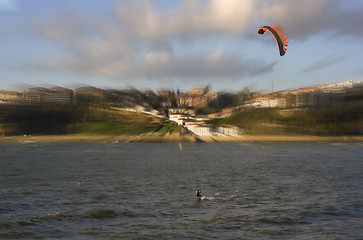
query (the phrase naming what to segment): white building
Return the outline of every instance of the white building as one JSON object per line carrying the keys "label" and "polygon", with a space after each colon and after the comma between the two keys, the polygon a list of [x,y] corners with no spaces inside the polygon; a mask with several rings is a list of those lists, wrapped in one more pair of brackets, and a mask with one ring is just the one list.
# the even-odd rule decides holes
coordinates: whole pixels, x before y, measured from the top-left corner
{"label": "white building", "polygon": [[220,134],[221,133],[226,136],[238,136],[240,132],[241,131],[239,127],[235,126],[219,126],[217,130]]}
{"label": "white building", "polygon": [[344,82],[336,83],[331,84],[323,85],[317,88],[320,90],[324,93],[343,93],[346,89],[354,87],[353,86],[353,81],[348,81]]}
{"label": "white building", "polygon": [[210,136],[214,135],[212,134],[210,126],[206,125],[202,125],[204,124],[200,125],[193,125],[188,127],[190,128],[187,128],[195,134],[199,136]]}
{"label": "white building", "polygon": [[[180,113],[174,113],[170,114],[169,112],[169,118],[171,121],[178,122],[178,120],[184,117],[184,114]],[[180,123],[179,125],[181,125]]]}

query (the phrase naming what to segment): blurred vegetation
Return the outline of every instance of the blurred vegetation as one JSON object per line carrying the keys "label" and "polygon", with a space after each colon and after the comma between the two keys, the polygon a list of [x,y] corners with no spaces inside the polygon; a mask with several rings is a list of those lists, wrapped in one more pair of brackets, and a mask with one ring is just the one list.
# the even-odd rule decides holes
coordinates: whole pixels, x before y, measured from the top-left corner
{"label": "blurred vegetation", "polygon": [[350,105],[336,104],[336,105],[324,108],[312,109],[281,110],[276,108],[250,109],[246,109],[241,112],[233,114],[231,117],[220,119],[214,119],[209,122],[217,125],[224,124],[229,124],[239,126],[244,129],[245,134],[256,135],[306,135],[327,136],[350,135],[363,135],[363,105]]}
{"label": "blurred vegetation", "polygon": [[181,133],[186,130],[177,124],[178,123],[173,122],[167,121],[158,129],[157,130],[158,133],[163,135],[177,133]]}
{"label": "blurred vegetation", "polygon": [[[49,104],[35,105],[0,105],[0,135],[70,134],[81,133],[90,134],[131,135],[151,133],[163,135],[170,134],[183,134],[186,130],[174,123],[161,118],[139,113],[115,110],[105,106],[89,103]],[[351,135],[363,135],[363,99],[355,98],[348,103],[338,103],[327,107],[306,109],[248,108],[227,118],[210,120],[211,124],[219,125],[224,124],[236,125],[243,128],[245,134],[256,135],[305,135],[328,136]],[[198,110],[203,113],[211,111],[210,109]]]}
{"label": "blurred vegetation", "polygon": [[99,134],[121,135],[128,134],[138,134],[157,131],[164,124],[164,120],[153,116],[137,113],[115,110],[105,107],[82,103],[80,104],[48,104],[23,106],[5,105],[0,106],[0,130],[2,135],[15,135],[48,134],[72,134],[76,133]]}

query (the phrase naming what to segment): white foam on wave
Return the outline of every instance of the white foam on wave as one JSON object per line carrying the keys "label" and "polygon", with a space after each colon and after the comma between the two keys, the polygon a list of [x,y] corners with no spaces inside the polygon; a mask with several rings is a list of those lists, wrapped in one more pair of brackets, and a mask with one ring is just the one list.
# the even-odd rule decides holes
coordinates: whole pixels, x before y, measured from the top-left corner
{"label": "white foam on wave", "polygon": [[213,197],[203,196],[202,195],[201,200],[214,200],[217,198]]}
{"label": "white foam on wave", "polygon": [[218,193],[213,196],[203,196],[202,195],[201,200],[211,200],[209,201],[218,200],[229,200],[237,197],[237,195],[236,194],[232,194],[224,196],[222,196]]}

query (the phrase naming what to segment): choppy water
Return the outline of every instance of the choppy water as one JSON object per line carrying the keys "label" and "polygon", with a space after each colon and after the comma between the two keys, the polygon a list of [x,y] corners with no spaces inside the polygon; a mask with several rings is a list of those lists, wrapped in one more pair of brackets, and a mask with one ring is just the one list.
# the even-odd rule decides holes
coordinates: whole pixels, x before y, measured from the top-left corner
{"label": "choppy water", "polygon": [[[0,145],[0,239],[218,239],[363,239],[363,145],[358,143],[346,144],[308,143],[194,144],[160,144],[142,143],[120,144],[91,143],[71,144],[9,143]],[[195,200],[195,188],[202,189],[202,201]]]}

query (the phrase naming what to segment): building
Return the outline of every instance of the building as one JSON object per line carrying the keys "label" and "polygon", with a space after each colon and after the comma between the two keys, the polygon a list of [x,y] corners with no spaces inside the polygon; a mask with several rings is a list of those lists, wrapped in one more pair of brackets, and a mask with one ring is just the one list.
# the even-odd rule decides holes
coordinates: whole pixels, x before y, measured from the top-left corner
{"label": "building", "polygon": [[217,132],[218,132],[226,136],[238,136],[240,134],[241,130],[239,127],[230,125],[223,125],[225,126],[220,126],[217,128]]}
{"label": "building", "polygon": [[200,88],[194,88],[190,90],[189,94],[192,95],[204,95],[208,93],[209,91],[209,87],[207,86],[208,87]]}
{"label": "building", "polygon": [[318,87],[319,90],[324,93],[343,93],[348,89],[353,88],[353,87],[357,82],[352,80],[350,81],[348,81],[337,83],[323,85]]}
{"label": "building", "polygon": [[73,101],[73,91],[69,89],[59,87],[55,87],[50,89],[38,87],[34,88],[29,89],[29,91],[25,92],[25,100],[29,102],[39,102],[37,103],[44,102],[51,102],[64,103],[68,103]]}
{"label": "building", "polygon": [[278,99],[277,95],[267,94],[269,95],[263,95],[256,98],[251,102],[253,103],[247,104],[254,107],[263,108],[269,108],[278,107],[279,101],[279,97]]}
{"label": "building", "polygon": [[64,103],[68,103],[73,101],[73,92],[72,90],[60,87],[53,87],[55,88],[51,88],[50,91],[46,92],[44,99],[45,102],[55,102]]}
{"label": "building", "polygon": [[183,113],[169,113],[169,119],[172,121],[177,122],[177,121],[185,116]]}
{"label": "building", "polygon": [[189,127],[188,130],[192,131],[195,134],[199,136],[211,136],[214,134],[211,131],[211,129],[209,125],[203,124],[199,124],[201,125],[194,125]]}
{"label": "building", "polygon": [[250,100],[248,102],[245,106],[257,107],[262,108],[272,108],[276,107],[281,108],[292,108],[299,107],[297,108],[312,107],[318,107],[327,106],[339,102],[341,99],[350,94],[359,96],[363,91],[363,80],[358,80],[356,81],[348,81],[339,83],[329,84],[313,87],[303,88],[295,90],[274,93],[257,96]]}
{"label": "building", "polygon": [[24,99],[24,95],[22,93],[14,91],[0,91],[0,103],[14,102],[19,101]]}

